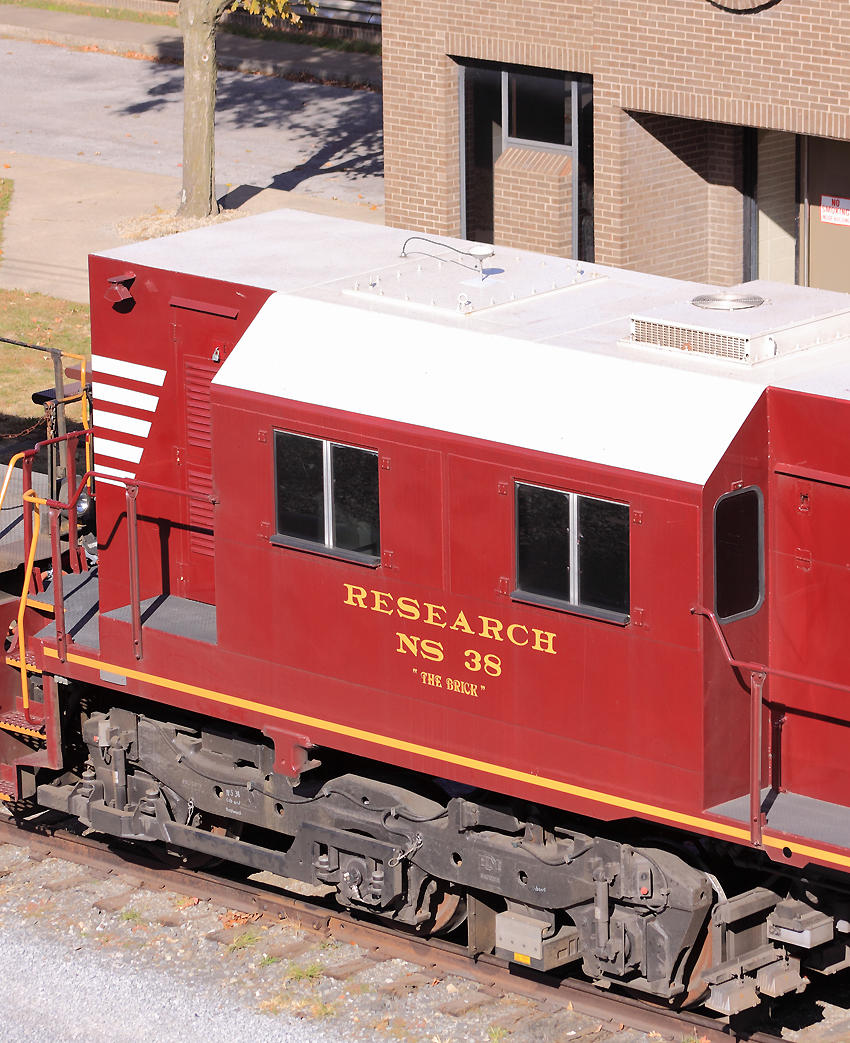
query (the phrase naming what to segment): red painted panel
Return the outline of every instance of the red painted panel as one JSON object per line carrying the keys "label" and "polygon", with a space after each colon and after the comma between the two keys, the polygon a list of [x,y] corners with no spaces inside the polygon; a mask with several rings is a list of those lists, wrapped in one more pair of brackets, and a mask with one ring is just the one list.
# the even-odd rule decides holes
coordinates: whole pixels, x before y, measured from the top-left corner
{"label": "red painted panel", "polygon": [[[698,519],[694,489],[512,449],[216,388],[213,392],[219,627],[223,647],[258,661],[267,656],[298,688],[281,690],[286,705],[308,706],[312,712],[405,739],[587,785],[604,786],[676,806],[697,807],[701,737],[697,624],[689,610],[698,590]],[[640,623],[623,626],[514,600],[514,479],[541,480],[541,476],[557,486],[634,503],[632,600],[642,608]],[[370,567],[270,542],[274,524],[273,433],[274,427],[363,445],[391,463],[380,471],[382,545],[393,550],[391,566]],[[452,584],[443,583],[441,564],[446,547]],[[417,763],[391,750],[386,755],[400,763]],[[671,797],[673,777],[685,788]]]}
{"label": "red painted panel", "polygon": [[[185,363],[188,356],[209,367],[216,345],[226,351],[240,336],[267,297],[269,291],[231,285],[172,272],[137,267],[131,289],[134,300],[131,309],[113,307],[103,296],[109,278],[126,270],[118,261],[103,257],[91,257],[92,341],[96,354],[166,370],[165,382],[160,389],[124,378],[104,377],[104,381],[158,397],[155,413],[95,400],[94,405],[153,423],[136,473],[139,480],[180,489],[208,487],[211,474],[209,454],[197,436],[200,414],[190,408],[187,416]],[[142,593],[144,597],[168,591],[209,599],[212,595],[212,560],[208,537],[196,530],[208,521],[209,512],[199,500],[191,509],[188,499],[141,488],[138,500]],[[99,569],[101,608],[105,611],[127,603],[128,555],[123,491],[102,483],[98,492]],[[193,310],[170,305],[174,296],[193,301]],[[203,312],[205,301],[213,302],[214,315]],[[125,461],[112,461],[114,466],[128,469]]]}
{"label": "red painted panel", "polygon": [[783,789],[833,803],[845,805],[850,809],[850,763],[847,753],[850,742],[850,723],[788,711],[782,726],[782,747],[781,756]]}
{"label": "red painted panel", "polygon": [[[843,630],[850,608],[850,406],[846,402],[787,392],[771,392],[770,406],[775,465],[780,473],[774,475],[774,542],[772,550],[772,618],[771,667],[811,679],[807,682],[780,677],[770,679],[771,699],[777,704],[776,715],[783,718],[780,749],[776,751],[777,780],[781,788],[834,803],[850,804],[850,773],[847,768],[847,742],[850,737],[850,669]],[[822,681],[847,688],[824,687]]]}
{"label": "red painted panel", "polygon": [[[703,742],[705,807],[710,807],[749,792],[750,711],[749,676],[742,678],[728,663],[713,628],[706,619],[702,624],[704,655],[704,727]],[[768,592],[772,583],[769,555],[771,524],[771,502],[767,453],[768,441],[768,399],[764,395],[754,408],[706,485],[703,498],[702,533],[703,562],[700,600],[704,608],[715,609],[714,569],[714,511],[718,498],[736,489],[754,486],[760,489],[764,498],[766,555],[765,584]],[[767,664],[768,657],[771,611],[768,597],[755,614],[721,625],[732,654],[737,658]],[[762,747],[762,782],[767,783],[769,729],[764,729]],[[771,681],[765,692],[769,696]]]}

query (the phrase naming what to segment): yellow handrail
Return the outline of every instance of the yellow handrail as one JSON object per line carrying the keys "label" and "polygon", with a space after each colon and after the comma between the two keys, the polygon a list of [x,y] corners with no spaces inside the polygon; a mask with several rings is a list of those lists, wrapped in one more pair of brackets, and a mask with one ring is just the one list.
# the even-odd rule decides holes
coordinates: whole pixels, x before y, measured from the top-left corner
{"label": "yellow handrail", "polygon": [[[82,418],[83,430],[90,430],[89,402],[85,393],[86,379],[86,357],[79,355],[62,351],[63,358],[73,359],[80,363],[80,375]],[[85,448],[86,472],[92,471],[91,448],[90,439],[85,439]],[[91,477],[86,483],[90,487]]]}
{"label": "yellow handrail", "polygon": [[23,586],[18,615],[18,646],[21,674],[22,702],[24,713],[28,716],[29,705],[28,668],[26,661],[24,618],[28,600],[28,594],[34,566],[40,529],[40,516],[41,506],[45,505],[46,501],[35,494],[34,489],[29,489],[23,495],[21,499],[34,504],[37,509],[33,513],[33,532],[31,545],[26,564]]}

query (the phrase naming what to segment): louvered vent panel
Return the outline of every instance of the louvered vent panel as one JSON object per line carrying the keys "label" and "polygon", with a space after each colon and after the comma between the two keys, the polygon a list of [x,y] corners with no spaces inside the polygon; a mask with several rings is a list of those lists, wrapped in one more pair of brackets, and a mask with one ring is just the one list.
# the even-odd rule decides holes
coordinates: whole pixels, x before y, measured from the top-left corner
{"label": "louvered vent panel", "polygon": [[[212,494],[212,479],[211,474],[190,469],[187,475],[188,490],[193,496],[189,502],[190,545],[193,552],[210,557],[214,556],[213,517],[213,505],[209,498]],[[194,494],[202,495],[204,499],[195,499]]]}
{"label": "louvered vent panel", "polygon": [[719,333],[679,326],[675,326],[639,319],[632,319],[632,342],[648,345],[707,354],[717,357],[738,361],[745,361],[748,356],[748,340],[744,337]]}
{"label": "louvered vent panel", "polygon": [[211,451],[211,430],[210,385],[212,379],[219,367],[211,361],[187,358],[185,362],[185,380],[187,428],[187,439],[190,446]]}

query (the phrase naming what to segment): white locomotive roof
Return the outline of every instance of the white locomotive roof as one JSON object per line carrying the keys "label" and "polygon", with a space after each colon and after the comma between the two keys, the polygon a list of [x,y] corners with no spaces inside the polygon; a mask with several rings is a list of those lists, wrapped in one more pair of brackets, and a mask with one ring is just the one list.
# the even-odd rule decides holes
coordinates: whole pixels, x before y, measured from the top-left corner
{"label": "white locomotive roof", "polygon": [[702,310],[691,303],[694,297],[720,292],[713,287],[498,247],[479,270],[466,242],[442,237],[414,237],[403,259],[404,231],[283,210],[106,252],[123,261],[274,290],[216,376],[216,384],[460,434],[703,485],[765,388],[773,386],[850,399],[850,295],[755,281],[734,291],[765,299],[759,306],[733,311]]}

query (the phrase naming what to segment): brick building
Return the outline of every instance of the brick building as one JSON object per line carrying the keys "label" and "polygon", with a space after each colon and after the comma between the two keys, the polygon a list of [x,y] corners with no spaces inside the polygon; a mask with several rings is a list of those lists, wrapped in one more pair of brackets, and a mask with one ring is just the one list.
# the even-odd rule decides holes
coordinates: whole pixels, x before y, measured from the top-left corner
{"label": "brick building", "polygon": [[535,4],[488,0],[383,0],[387,221],[393,225],[514,245],[677,277],[730,285],[745,279],[764,278],[850,291],[850,2],[841,0],[540,0]]}

